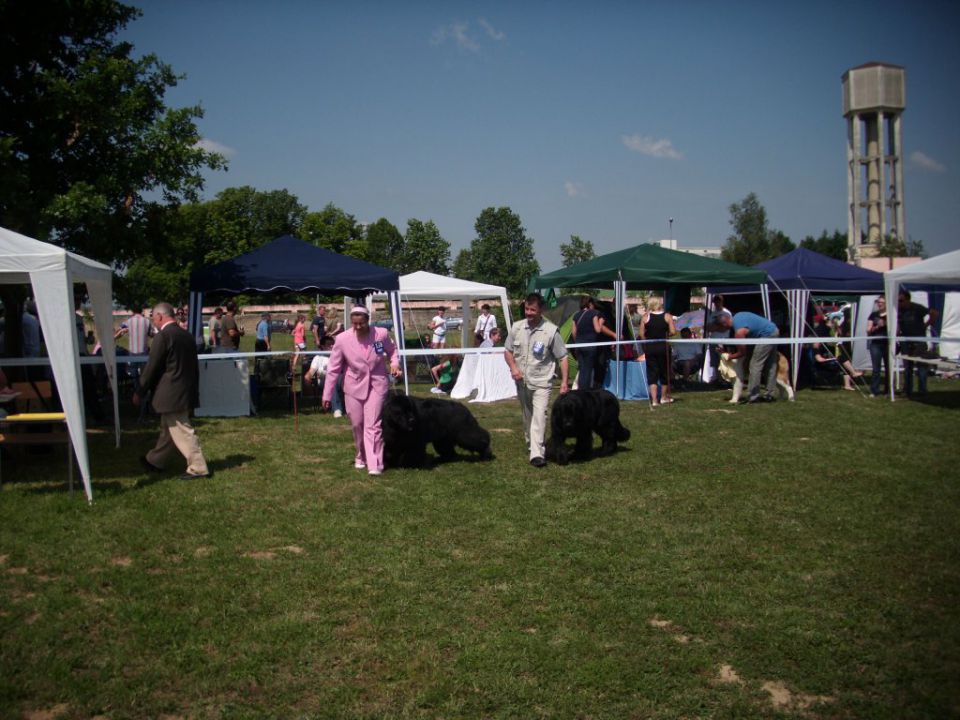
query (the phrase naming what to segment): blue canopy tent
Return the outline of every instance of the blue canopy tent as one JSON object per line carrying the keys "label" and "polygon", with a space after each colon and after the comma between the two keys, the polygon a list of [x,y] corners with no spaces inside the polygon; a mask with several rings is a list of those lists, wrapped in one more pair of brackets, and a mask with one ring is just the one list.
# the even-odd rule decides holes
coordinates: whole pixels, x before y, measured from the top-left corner
{"label": "blue canopy tent", "polygon": [[390,301],[395,333],[402,349],[403,331],[399,297],[399,276],[398,272],[327,250],[289,235],[284,235],[261,247],[232,259],[192,272],[190,280],[190,307],[189,328],[198,340],[202,340],[202,305],[204,293],[213,292],[236,294],[247,292],[315,292],[327,294],[343,294],[358,299],[375,292],[387,293]]}
{"label": "blue canopy tent", "polygon": [[[766,272],[773,292],[782,294],[786,299],[789,310],[791,337],[796,339],[803,338],[806,310],[811,294],[847,294],[852,295],[879,294],[883,292],[884,282],[883,274],[848,264],[802,247],[768,261],[757,264],[755,268]],[[756,292],[756,286],[713,286],[707,288],[708,297],[717,294],[743,294]],[[796,386],[799,363],[794,361],[792,369],[792,385]],[[801,342],[792,344],[794,358],[798,357]]]}

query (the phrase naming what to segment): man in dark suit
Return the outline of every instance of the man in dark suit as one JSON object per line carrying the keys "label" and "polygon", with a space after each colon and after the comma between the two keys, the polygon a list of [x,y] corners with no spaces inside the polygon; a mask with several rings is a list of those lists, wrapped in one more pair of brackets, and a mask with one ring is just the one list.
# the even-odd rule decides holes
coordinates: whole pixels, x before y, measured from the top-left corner
{"label": "man in dark suit", "polygon": [[[187,460],[186,473],[181,477],[185,479],[208,477],[210,473],[195,432],[190,422],[190,413],[199,403],[199,369],[196,344],[192,335],[178,325],[173,307],[167,303],[159,303],[153,308],[151,320],[157,332],[150,348],[149,358],[140,378],[140,392],[144,394],[153,391],[152,406],[160,416],[161,433],[155,447],[141,458],[141,462],[149,472],[161,472],[174,445]],[[136,406],[141,402],[140,394],[134,394],[133,401]]]}

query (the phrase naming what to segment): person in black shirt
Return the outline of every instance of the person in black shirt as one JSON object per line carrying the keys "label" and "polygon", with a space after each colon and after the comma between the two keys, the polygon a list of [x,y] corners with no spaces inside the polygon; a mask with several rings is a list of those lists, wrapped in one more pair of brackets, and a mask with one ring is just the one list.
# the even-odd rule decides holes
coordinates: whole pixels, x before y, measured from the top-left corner
{"label": "person in black shirt", "polygon": [[[938,316],[937,311],[911,301],[910,291],[900,289],[898,297],[898,335],[902,337],[926,337],[927,327],[934,324]],[[904,386],[907,397],[913,397],[913,377],[915,371],[918,379],[916,396],[926,395],[929,364],[904,360]],[[929,349],[926,342],[914,341],[905,341],[900,344],[900,354],[910,356],[925,356]]]}
{"label": "person in black shirt", "polygon": [[882,367],[886,368],[885,381],[885,386],[889,388],[889,362],[887,356],[888,346],[886,318],[887,314],[885,297],[881,296],[875,302],[873,312],[869,315],[867,324],[868,346],[871,358],[872,370],[870,390],[871,396],[875,397],[880,394],[881,371]]}

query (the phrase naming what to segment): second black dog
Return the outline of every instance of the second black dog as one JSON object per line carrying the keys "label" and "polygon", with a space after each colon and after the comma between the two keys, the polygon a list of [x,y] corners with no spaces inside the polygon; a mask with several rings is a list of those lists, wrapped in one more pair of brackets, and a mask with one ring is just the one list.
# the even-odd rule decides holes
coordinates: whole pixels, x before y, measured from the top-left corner
{"label": "second black dog", "polygon": [[430,398],[418,398],[397,394],[388,398],[383,413],[384,459],[388,467],[423,467],[427,465],[426,445],[430,442],[442,461],[456,458],[456,446],[477,454],[483,459],[491,459],[490,434],[481,427],[468,408],[455,401]]}
{"label": "second black dog", "polygon": [[[599,455],[609,455],[616,451],[617,443],[630,439],[630,431],[619,422],[619,403],[615,395],[603,389],[579,389],[560,396],[554,403],[551,413],[551,436],[547,444],[547,457],[562,465],[572,460],[588,460],[592,453],[592,436],[595,431],[600,437],[602,442]],[[566,444],[567,438],[576,438],[572,453]]]}

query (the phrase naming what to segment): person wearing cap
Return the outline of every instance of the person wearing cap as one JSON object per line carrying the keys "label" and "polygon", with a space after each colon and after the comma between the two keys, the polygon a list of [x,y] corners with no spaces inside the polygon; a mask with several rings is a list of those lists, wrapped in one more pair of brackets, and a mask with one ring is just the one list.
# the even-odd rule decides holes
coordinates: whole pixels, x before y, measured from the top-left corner
{"label": "person wearing cap", "polygon": [[367,469],[370,475],[380,475],[383,470],[383,443],[381,418],[389,387],[388,373],[396,376],[400,375],[398,351],[386,328],[370,326],[370,311],[364,306],[358,305],[352,308],[350,316],[351,327],[336,337],[328,366],[323,395],[323,409],[329,410],[338,379],[344,377],[343,387],[346,410],[351,422],[356,450],[354,466],[358,469]]}

